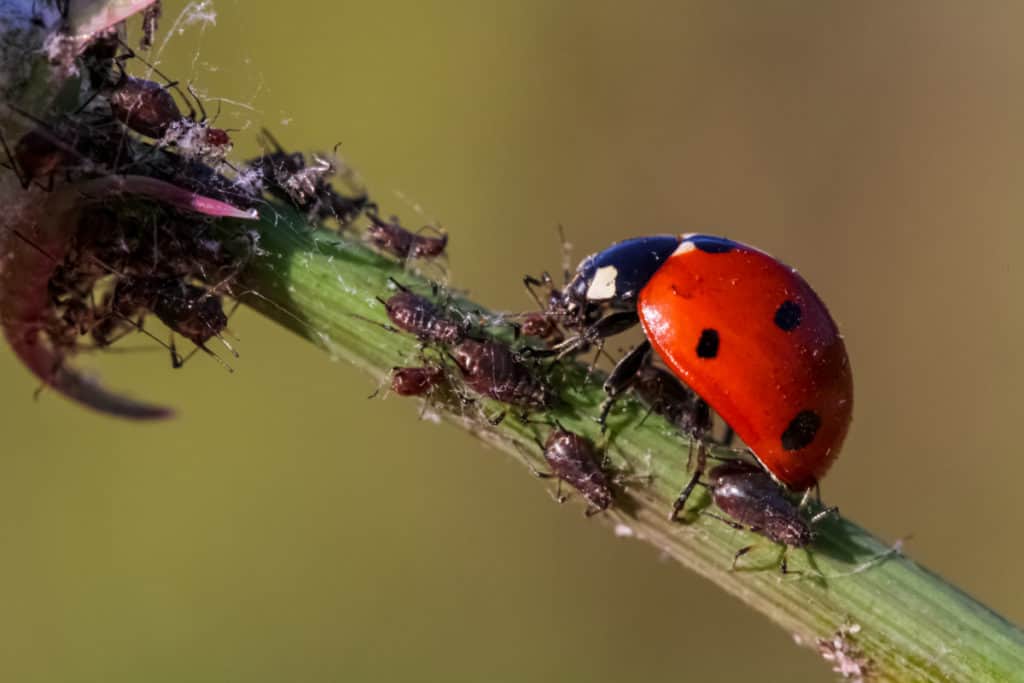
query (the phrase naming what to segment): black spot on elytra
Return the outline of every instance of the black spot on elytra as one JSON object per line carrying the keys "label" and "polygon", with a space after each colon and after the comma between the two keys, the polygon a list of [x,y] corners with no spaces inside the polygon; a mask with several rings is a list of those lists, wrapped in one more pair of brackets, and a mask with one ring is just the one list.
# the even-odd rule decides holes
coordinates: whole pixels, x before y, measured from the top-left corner
{"label": "black spot on elytra", "polygon": [[799,305],[790,300],[786,300],[780,305],[775,314],[774,318],[774,322],[777,327],[786,332],[792,331],[800,324],[802,317],[802,311]]}
{"label": "black spot on elytra", "polygon": [[714,254],[727,253],[735,248],[737,244],[730,240],[712,236],[702,235],[689,238],[696,248],[706,253]]}
{"label": "black spot on elytra", "polygon": [[818,414],[810,410],[804,410],[797,414],[789,424],[781,437],[782,446],[786,450],[792,451],[801,449],[811,444],[821,426],[821,419]]}
{"label": "black spot on elytra", "polygon": [[709,328],[703,330],[697,345],[696,350],[698,357],[708,359],[712,359],[717,356],[719,347],[719,336],[716,330]]}

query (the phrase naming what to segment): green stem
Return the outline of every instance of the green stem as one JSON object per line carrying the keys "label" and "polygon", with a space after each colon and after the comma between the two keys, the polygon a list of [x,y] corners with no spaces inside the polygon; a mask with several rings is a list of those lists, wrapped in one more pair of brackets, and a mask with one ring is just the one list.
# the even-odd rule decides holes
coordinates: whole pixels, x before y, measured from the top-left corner
{"label": "green stem", "polygon": [[[620,533],[646,541],[723,588],[789,631],[798,644],[829,652],[854,673],[861,667],[871,680],[926,681],[1024,681],[1024,634],[1011,623],[846,519],[822,521],[815,543],[807,550],[790,552],[790,569],[801,573],[782,575],[778,570],[778,550],[754,534],[735,530],[713,518],[695,513],[710,504],[706,493],[696,492],[682,521],[667,520],[669,505],[687,478],[688,440],[655,414],[643,422],[644,406],[626,399],[611,418],[612,437],[607,449],[609,468],[634,475],[610,511],[597,517]],[[377,296],[388,297],[390,276],[429,296],[431,283],[358,242],[307,227],[301,217],[280,211],[260,224],[262,254],[253,260],[243,277],[246,286],[259,294],[242,300],[326,350],[384,379],[392,366],[417,363],[418,342],[410,336],[391,332],[366,320],[388,322]],[[551,418],[599,443],[602,439],[594,419],[603,396],[599,381],[576,364],[567,364],[564,371],[552,373],[560,404],[546,415],[534,415],[535,419]],[[511,417],[495,427],[483,420],[479,408],[441,399],[434,407],[450,420],[525,462],[544,467],[531,426]],[[729,570],[736,549],[761,540],[757,551],[743,557],[738,571]],[[483,401],[488,415],[501,411],[500,404]],[[460,309],[485,310],[480,306],[459,300]]]}

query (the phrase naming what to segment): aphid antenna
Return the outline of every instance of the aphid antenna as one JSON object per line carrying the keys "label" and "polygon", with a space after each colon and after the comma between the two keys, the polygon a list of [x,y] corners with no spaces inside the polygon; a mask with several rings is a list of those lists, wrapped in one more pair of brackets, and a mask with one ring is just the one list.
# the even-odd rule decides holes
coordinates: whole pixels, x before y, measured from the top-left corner
{"label": "aphid antenna", "polygon": [[571,277],[571,260],[572,244],[567,240],[564,225],[560,223],[556,226],[560,242],[561,255],[563,274],[563,283],[568,283]]}

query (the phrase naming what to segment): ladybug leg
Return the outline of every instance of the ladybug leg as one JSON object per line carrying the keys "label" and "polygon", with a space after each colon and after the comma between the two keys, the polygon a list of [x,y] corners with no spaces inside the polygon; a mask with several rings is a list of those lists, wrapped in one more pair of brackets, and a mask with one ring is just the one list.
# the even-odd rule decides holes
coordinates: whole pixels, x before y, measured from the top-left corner
{"label": "ladybug leg", "polygon": [[724,432],[719,442],[722,446],[731,447],[735,439],[735,433],[733,429],[730,425],[726,424]]}
{"label": "ladybug leg", "polygon": [[633,349],[628,353],[616,364],[603,385],[603,389],[607,396],[601,405],[600,414],[597,421],[601,426],[602,435],[607,430],[607,417],[619,396],[631,387],[641,367],[649,360],[651,348],[650,341],[645,341]]}

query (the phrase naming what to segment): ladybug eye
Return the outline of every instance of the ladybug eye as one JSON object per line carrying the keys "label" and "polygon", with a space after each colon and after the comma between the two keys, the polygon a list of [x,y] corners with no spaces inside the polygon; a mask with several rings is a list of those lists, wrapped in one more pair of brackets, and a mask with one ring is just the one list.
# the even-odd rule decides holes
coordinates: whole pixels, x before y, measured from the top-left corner
{"label": "ladybug eye", "polygon": [[799,450],[809,445],[814,439],[821,425],[821,417],[813,411],[805,410],[796,415],[783,433],[781,439],[782,445],[785,450]]}
{"label": "ladybug eye", "polygon": [[696,348],[696,353],[699,358],[712,359],[717,356],[719,347],[719,333],[714,329],[709,328],[703,330]]}
{"label": "ladybug eye", "polygon": [[790,300],[786,300],[780,305],[775,314],[774,318],[774,322],[777,327],[786,332],[790,332],[800,324],[802,317],[802,311],[799,305]]}

